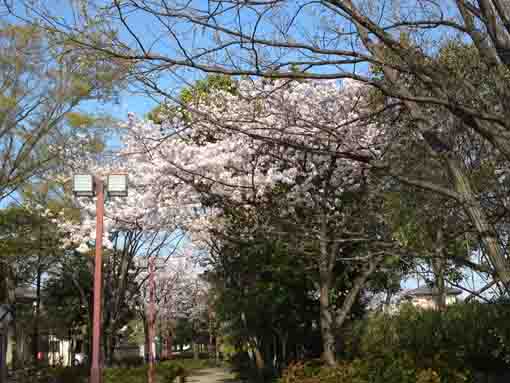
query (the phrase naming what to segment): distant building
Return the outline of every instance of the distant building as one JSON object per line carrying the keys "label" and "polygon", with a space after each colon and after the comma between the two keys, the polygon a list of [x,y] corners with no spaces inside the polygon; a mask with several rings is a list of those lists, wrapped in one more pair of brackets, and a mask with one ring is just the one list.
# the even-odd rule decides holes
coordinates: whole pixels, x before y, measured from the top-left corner
{"label": "distant building", "polygon": [[[421,308],[430,309],[436,309],[439,292],[437,288],[421,287],[406,291],[403,293],[402,298],[406,301],[410,302],[413,306]],[[457,302],[459,294],[462,294],[462,290],[453,288],[446,288],[446,306]]]}
{"label": "distant building", "polygon": [[[7,305],[0,305],[0,346],[0,362],[12,366],[14,359],[19,357],[24,362],[30,362],[33,357],[32,351],[33,333],[31,328],[18,328],[19,334],[18,344],[16,344],[16,329],[13,322],[14,316],[14,307]],[[71,366],[76,355],[76,352],[72,352],[76,347],[76,343],[80,341],[76,335],[71,340],[68,336],[56,335],[57,331],[42,325],[39,329],[39,351],[38,356],[39,360],[50,365],[54,365]],[[35,302],[37,298],[36,291],[30,288],[22,287],[15,288],[15,304],[27,307],[35,307]]]}

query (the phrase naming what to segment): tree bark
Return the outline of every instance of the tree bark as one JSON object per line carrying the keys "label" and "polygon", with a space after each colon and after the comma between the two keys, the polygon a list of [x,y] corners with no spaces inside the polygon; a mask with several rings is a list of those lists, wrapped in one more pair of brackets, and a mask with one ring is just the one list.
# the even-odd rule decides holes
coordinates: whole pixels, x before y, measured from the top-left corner
{"label": "tree bark", "polygon": [[199,358],[199,353],[198,346],[199,346],[194,340],[192,343],[193,354],[193,358],[196,360],[200,359]]}
{"label": "tree bark", "polygon": [[329,298],[330,288],[328,281],[321,281],[320,292],[320,320],[323,349],[323,357],[326,363],[331,366],[336,366],[336,357],[334,349],[335,345],[335,338],[334,336],[332,318],[330,310],[330,302]]}
{"label": "tree bark", "polygon": [[217,333],[215,339],[215,355],[216,363],[219,363],[220,359],[220,338]]}
{"label": "tree bark", "polygon": [[25,358],[24,359],[25,351],[25,332],[23,326],[17,323],[15,325],[15,355],[14,364],[15,368],[21,368],[24,366]]}
{"label": "tree bark", "polygon": [[262,352],[261,353],[260,349],[258,345],[255,345],[253,349],[254,353],[256,366],[257,370],[261,373],[264,369],[265,368],[265,364]]}
{"label": "tree bark", "polygon": [[0,383],[7,383],[7,353],[8,331],[8,327],[6,326],[4,327],[0,327]]}
{"label": "tree bark", "polygon": [[[7,379],[7,366],[6,364],[7,354],[8,322],[5,317],[0,319],[0,383],[6,383]],[[0,305],[4,305],[8,307],[9,302],[8,291],[8,285],[7,281],[8,277],[6,263],[5,265],[0,258]]]}
{"label": "tree bark", "polygon": [[108,367],[109,366],[113,366],[114,360],[114,355],[116,343],[114,334],[104,334],[105,344],[104,343],[105,361]]}
{"label": "tree bark", "polygon": [[337,310],[335,318],[335,324],[338,329],[342,327],[358,296],[370,275],[374,272],[379,264],[383,258],[382,256],[378,256],[372,258],[369,263],[368,267],[356,278],[351,289],[347,295],[342,305],[339,310]]}
{"label": "tree bark", "polygon": [[494,228],[490,225],[484,212],[471,187],[469,178],[466,176],[458,162],[450,158],[447,161],[448,169],[452,178],[453,178],[455,190],[463,197],[465,210],[475,227],[483,243],[492,265],[498,277],[504,285],[507,291],[510,289],[510,268],[508,262],[506,261],[502,250],[498,243],[497,237]]}
{"label": "tree bark", "polygon": [[435,256],[432,261],[432,266],[434,271],[435,277],[435,285],[437,290],[436,303],[438,310],[443,311],[446,309],[446,290],[444,274],[445,265],[444,242],[443,234],[443,230],[441,226],[439,226],[436,233],[436,247]]}
{"label": "tree bark", "polygon": [[321,221],[319,265],[319,275],[320,279],[319,284],[320,298],[319,296],[320,310],[320,321],[322,341],[323,351],[323,357],[326,363],[330,366],[336,366],[335,342],[333,317],[331,312],[330,295],[333,278],[333,269],[336,256],[335,252],[336,248],[329,246],[329,240],[326,213],[321,214]]}
{"label": "tree bark", "polygon": [[145,315],[143,316],[144,334],[144,346],[145,360],[147,363],[149,359],[150,347],[151,347],[149,339],[149,327],[148,322]]}
{"label": "tree bark", "polygon": [[40,259],[41,255],[39,253],[38,265],[37,269],[36,290],[36,302],[34,324],[33,347],[33,357],[36,364],[38,363],[39,343],[39,328],[40,316],[41,294],[41,280],[42,272],[40,264],[42,263]]}

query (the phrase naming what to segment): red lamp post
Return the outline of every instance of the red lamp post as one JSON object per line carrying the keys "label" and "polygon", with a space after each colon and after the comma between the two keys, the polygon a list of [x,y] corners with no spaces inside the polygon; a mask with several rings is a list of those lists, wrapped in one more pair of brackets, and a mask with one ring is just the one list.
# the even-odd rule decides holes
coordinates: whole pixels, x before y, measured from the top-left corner
{"label": "red lamp post", "polygon": [[[93,287],[93,321],[92,344],[92,355],[90,377],[90,383],[101,383],[102,377],[102,373],[100,361],[101,318],[101,296],[102,274],[102,258],[103,236],[104,210],[104,204],[105,198],[103,181],[98,177],[87,174],[74,175],[73,182],[73,191],[76,196],[89,197],[96,195],[96,229],[95,252],[94,282]],[[124,174],[113,174],[108,176],[107,189],[108,195],[113,196],[127,196],[127,176]]]}
{"label": "red lamp post", "polygon": [[92,356],[90,378],[90,383],[100,383],[102,376],[101,369],[99,361],[100,357],[101,316],[101,295],[102,273],[102,257],[103,235],[104,207],[104,189],[102,180],[96,179],[96,231],[95,254],[94,284],[93,287],[93,323],[92,346]]}
{"label": "red lamp post", "polygon": [[154,349],[153,347],[155,335],[155,275],[154,277],[155,269],[155,257],[151,257],[149,260],[149,321],[148,331],[149,343],[149,360],[148,379],[148,383],[154,383],[155,379],[155,370],[154,366],[155,360]]}

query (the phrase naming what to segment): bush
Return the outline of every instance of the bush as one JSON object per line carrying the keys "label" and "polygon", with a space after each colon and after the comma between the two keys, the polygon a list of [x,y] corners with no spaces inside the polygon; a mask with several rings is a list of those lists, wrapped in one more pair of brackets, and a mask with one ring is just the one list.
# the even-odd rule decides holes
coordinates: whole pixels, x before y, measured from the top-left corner
{"label": "bush", "polygon": [[145,383],[147,380],[147,367],[139,367],[137,368],[110,368],[104,369],[103,374],[103,383]]}
{"label": "bush", "polygon": [[122,367],[132,368],[133,367],[140,367],[144,365],[145,361],[143,357],[139,356],[125,356],[121,358],[116,358],[114,361],[115,365]]}
{"label": "bush", "polygon": [[[128,368],[109,368],[105,369],[103,374],[104,378],[103,383],[145,383],[147,380],[148,366],[142,366],[144,367]],[[162,363],[156,364],[156,375],[158,378],[158,383],[172,383],[177,376],[185,376],[186,372],[184,368],[178,364],[170,362],[166,362]]]}
{"label": "bush", "polygon": [[[35,381],[39,383],[87,383],[89,375],[89,369],[82,367],[62,367],[58,368],[52,368],[26,369],[17,373],[16,378],[16,382],[23,383],[32,383]],[[172,383],[177,376],[184,376],[189,375],[191,371],[208,366],[208,361],[203,360],[194,362],[188,361],[184,363],[171,361],[156,364],[156,374],[158,383]],[[103,383],[147,383],[148,366],[144,365],[139,367],[127,367],[105,368],[103,371]]]}
{"label": "bush", "polygon": [[254,382],[260,382],[273,381],[278,375],[278,371],[268,366],[262,370],[258,369],[250,358],[246,351],[242,351],[238,353],[233,355],[230,361],[230,366],[233,372],[235,372],[239,379],[243,381]]}
{"label": "bush", "polygon": [[343,333],[342,360],[336,368],[318,365],[316,361],[296,363],[289,366],[281,378],[281,383],[454,383],[464,383],[476,381],[508,382],[510,365],[510,306],[502,304],[490,304],[471,303],[449,306],[445,312],[418,309],[411,306],[403,306],[400,312],[395,315],[380,313],[370,315],[367,319],[356,322]]}
{"label": "bush", "polygon": [[188,372],[194,370],[207,368],[216,366],[216,361],[213,359],[198,359],[200,360],[192,359],[182,359],[174,359],[163,362],[160,364],[169,364],[178,365]]}
{"label": "bush", "polygon": [[445,375],[433,369],[422,369],[417,367],[410,357],[401,355],[391,360],[365,360],[357,359],[350,361],[341,361],[337,367],[333,368],[325,366],[319,367],[315,365],[311,366],[307,363],[300,362],[290,365],[285,371],[278,383],[464,383],[468,382],[469,376],[460,372],[451,370]]}
{"label": "bush", "polygon": [[40,383],[77,383],[86,382],[89,373],[87,368],[79,367],[61,367],[57,368],[47,367],[34,367],[30,368],[27,368],[16,373],[15,381],[19,383],[33,383],[34,381]]}
{"label": "bush", "polygon": [[411,306],[404,307],[397,315],[378,314],[356,324],[352,330],[349,343],[345,344],[348,358],[378,359],[392,357],[403,353],[412,359],[419,368],[428,369],[442,369],[446,367],[460,370],[466,368],[475,371],[507,371],[509,367],[510,343],[510,307],[503,305],[490,305],[473,303],[449,306],[445,312],[417,309]]}
{"label": "bush", "polygon": [[186,369],[181,365],[173,362],[164,362],[157,365],[157,372],[160,377],[161,375],[162,382],[167,383],[172,383],[177,376],[185,376],[189,375],[190,370]]}

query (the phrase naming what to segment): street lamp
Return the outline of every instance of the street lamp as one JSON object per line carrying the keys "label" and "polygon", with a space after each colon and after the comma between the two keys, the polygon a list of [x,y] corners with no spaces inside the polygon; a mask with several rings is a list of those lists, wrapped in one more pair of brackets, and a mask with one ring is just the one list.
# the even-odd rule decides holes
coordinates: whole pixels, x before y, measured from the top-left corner
{"label": "street lamp", "polygon": [[108,195],[114,197],[126,197],[128,193],[127,176],[124,174],[111,174],[107,176],[107,183]]}
{"label": "street lamp", "polygon": [[[93,323],[92,346],[92,355],[90,379],[90,383],[101,383],[101,369],[99,361],[100,351],[101,309],[102,256],[103,236],[104,206],[104,188],[103,181],[98,177],[88,174],[77,174],[73,176],[73,193],[79,197],[91,197],[96,196],[96,230],[95,253],[94,288],[93,289]],[[107,194],[110,196],[127,196],[127,174],[110,174],[107,178]]]}
{"label": "street lamp", "polygon": [[94,197],[94,179],[92,175],[88,174],[77,174],[73,176],[73,192],[76,196],[81,197]]}

